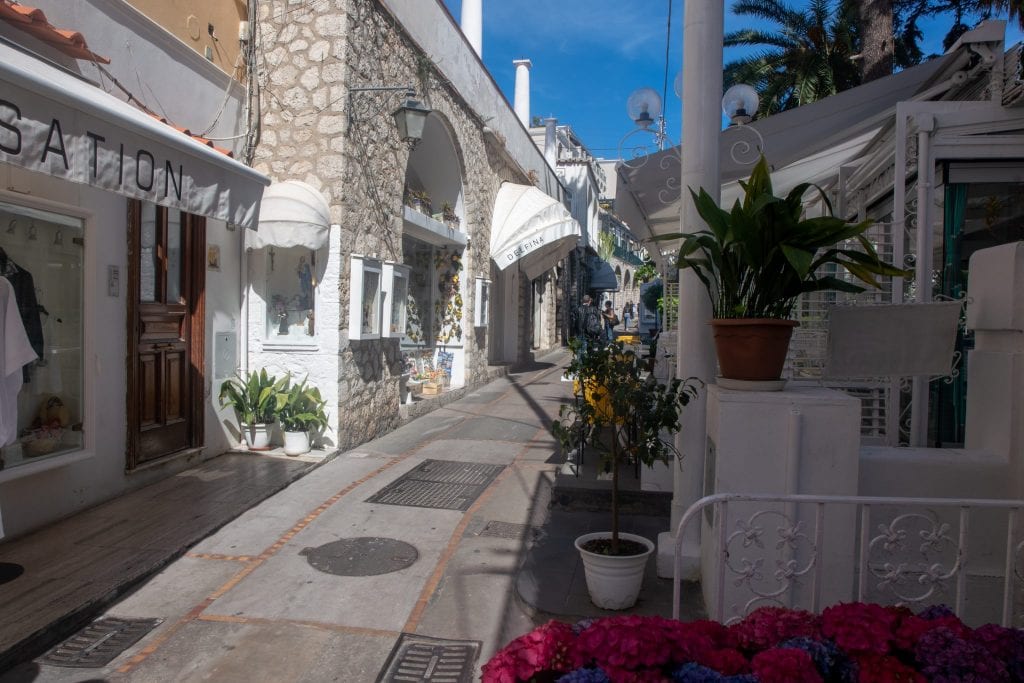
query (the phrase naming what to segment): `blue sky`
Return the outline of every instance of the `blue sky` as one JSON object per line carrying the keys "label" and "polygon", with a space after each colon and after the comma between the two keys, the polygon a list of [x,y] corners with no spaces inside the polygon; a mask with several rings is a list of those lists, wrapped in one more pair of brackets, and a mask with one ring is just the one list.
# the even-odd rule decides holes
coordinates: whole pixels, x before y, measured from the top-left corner
{"label": "blue sky", "polygon": [[[483,0],[483,60],[510,102],[514,88],[514,59],[529,58],[533,65],[531,73],[531,114],[557,117],[560,123],[570,123],[595,155],[615,158],[621,138],[634,128],[626,113],[626,100],[634,89],[646,86],[662,93],[665,59],[668,0]],[[668,100],[665,106],[669,137],[677,143],[680,135],[681,101],[674,95],[672,82],[682,65],[681,32],[682,0],[672,0],[672,31],[669,58]],[[925,37],[923,44],[926,53],[941,51],[941,41],[949,20],[923,26]],[[731,16],[727,9],[726,31],[747,27],[750,19]],[[460,16],[461,0],[443,0],[457,22]],[[1020,31],[1008,31],[1007,44],[1020,40]],[[725,61],[737,58],[742,53],[732,49],[725,52]],[[794,7],[802,4],[801,0],[793,0]]]}

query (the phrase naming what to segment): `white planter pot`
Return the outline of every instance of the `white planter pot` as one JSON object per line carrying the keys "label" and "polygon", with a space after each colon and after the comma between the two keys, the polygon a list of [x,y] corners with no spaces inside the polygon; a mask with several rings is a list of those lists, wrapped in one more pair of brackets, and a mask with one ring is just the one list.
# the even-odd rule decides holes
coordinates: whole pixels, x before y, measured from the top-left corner
{"label": "white planter pot", "polygon": [[305,454],[310,451],[310,441],[308,431],[297,432],[283,431],[284,439],[284,451],[286,455],[293,456]]}
{"label": "white planter pot", "polygon": [[647,550],[642,554],[630,556],[610,556],[593,553],[583,549],[583,545],[593,539],[610,538],[611,532],[598,532],[580,536],[575,541],[575,545],[581,556],[584,565],[586,582],[592,602],[601,609],[620,610],[630,608],[635,604],[642,585],[646,564],[655,547],[653,542],[643,537],[626,533],[619,533],[620,540],[629,540],[642,544]]}
{"label": "white planter pot", "polygon": [[241,430],[249,450],[270,450],[270,431],[273,424],[262,423],[250,425],[242,425]]}

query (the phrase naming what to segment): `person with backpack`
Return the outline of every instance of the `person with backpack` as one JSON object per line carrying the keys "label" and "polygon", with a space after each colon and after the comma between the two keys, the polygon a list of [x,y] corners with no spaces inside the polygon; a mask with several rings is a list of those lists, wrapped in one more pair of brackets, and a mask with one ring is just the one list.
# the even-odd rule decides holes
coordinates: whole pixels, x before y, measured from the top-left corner
{"label": "person with backpack", "polygon": [[603,328],[601,320],[601,314],[593,304],[592,298],[588,293],[582,296],[582,301],[577,314],[577,322],[578,328],[576,332],[583,345],[584,349],[592,345],[600,342],[603,332]]}

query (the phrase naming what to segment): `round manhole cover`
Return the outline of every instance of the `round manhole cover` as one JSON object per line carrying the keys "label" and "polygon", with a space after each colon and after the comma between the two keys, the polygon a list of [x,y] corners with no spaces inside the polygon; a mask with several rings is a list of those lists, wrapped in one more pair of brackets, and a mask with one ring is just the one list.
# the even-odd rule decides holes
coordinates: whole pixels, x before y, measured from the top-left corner
{"label": "round manhole cover", "polygon": [[14,563],[0,562],[0,584],[6,583],[12,581],[22,575],[25,569],[20,565]]}
{"label": "round manhole cover", "polygon": [[335,541],[317,547],[305,548],[300,552],[314,569],[327,573],[342,576],[371,576],[395,572],[410,566],[418,559],[418,552],[414,546],[398,540],[378,537],[360,537]]}

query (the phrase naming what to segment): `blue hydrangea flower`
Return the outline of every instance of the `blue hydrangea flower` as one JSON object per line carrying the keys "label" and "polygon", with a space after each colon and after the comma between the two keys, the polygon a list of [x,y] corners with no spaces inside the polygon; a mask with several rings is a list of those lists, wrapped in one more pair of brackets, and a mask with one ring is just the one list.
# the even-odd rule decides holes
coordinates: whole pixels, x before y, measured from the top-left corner
{"label": "blue hydrangea flower", "polygon": [[[679,667],[672,672],[672,681],[675,683],[721,683],[726,680],[721,674],[708,667],[703,666],[693,662],[689,662]],[[728,680],[734,680],[731,676]]]}
{"label": "blue hydrangea flower", "polygon": [[779,647],[800,649],[808,653],[822,677],[827,680],[849,681],[853,682],[857,680],[855,665],[844,654],[832,640],[817,640],[806,637],[798,637],[783,642]]}
{"label": "blue hydrangea flower", "polygon": [[918,616],[927,620],[931,620],[943,617],[954,616],[954,611],[946,605],[941,604],[931,606],[919,612]]}
{"label": "blue hydrangea flower", "polygon": [[580,668],[566,674],[557,679],[556,683],[611,683],[610,679],[604,671],[599,668]]}

